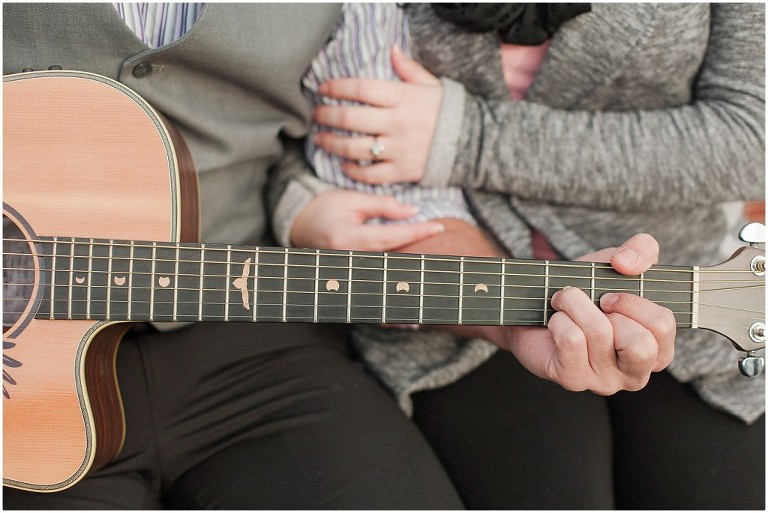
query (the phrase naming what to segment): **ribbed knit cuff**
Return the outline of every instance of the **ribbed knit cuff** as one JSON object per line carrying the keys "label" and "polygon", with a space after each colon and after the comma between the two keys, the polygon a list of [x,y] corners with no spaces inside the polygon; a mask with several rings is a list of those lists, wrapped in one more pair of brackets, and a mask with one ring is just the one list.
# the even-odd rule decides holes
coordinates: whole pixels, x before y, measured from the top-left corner
{"label": "ribbed knit cuff", "polygon": [[466,93],[464,87],[459,83],[442,77],[443,93],[435,131],[424,175],[419,184],[426,187],[446,187],[450,181],[456,158],[458,148],[457,144],[460,136],[464,119],[464,112],[466,100]]}

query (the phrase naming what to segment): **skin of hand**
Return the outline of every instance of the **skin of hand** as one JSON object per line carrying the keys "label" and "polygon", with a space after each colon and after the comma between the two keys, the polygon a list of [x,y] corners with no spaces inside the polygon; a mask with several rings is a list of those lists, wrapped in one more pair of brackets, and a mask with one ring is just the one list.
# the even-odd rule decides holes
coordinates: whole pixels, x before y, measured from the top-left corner
{"label": "skin of hand", "polygon": [[379,217],[392,220],[406,219],[417,213],[418,209],[410,205],[400,203],[391,196],[374,195],[351,190],[334,189],[322,193],[314,197],[296,219],[291,229],[290,239],[293,246],[311,248],[380,251],[388,251],[443,232],[446,228],[440,223],[434,221],[410,224],[366,224],[367,219]]}
{"label": "skin of hand", "polygon": [[[441,81],[394,46],[392,52],[392,64],[402,82],[392,80],[347,78],[325,81],[319,88],[320,93],[331,98],[356,101],[365,105],[359,106],[319,106],[313,113],[314,121],[321,125],[362,133],[367,135],[347,137],[327,132],[318,133],[314,139],[315,144],[327,151],[348,159],[342,167],[343,171],[354,180],[374,184],[418,182],[423,176],[435,130],[442,94]],[[371,161],[374,136],[378,136],[378,143],[384,148],[381,154],[372,164],[363,166],[357,162]]]}
{"label": "skin of hand", "polygon": [[[676,328],[674,316],[670,310],[634,295],[612,293],[601,296],[599,309],[582,290],[570,287],[557,292],[552,296],[552,305],[557,310],[546,327],[458,326],[439,327],[458,335],[483,338],[514,354],[527,369],[539,377],[553,381],[572,391],[590,390],[601,395],[610,395],[621,390],[639,390],[646,385],[652,372],[662,371],[673,359]],[[625,275],[638,275],[657,262],[659,244],[647,233],[634,236],[618,248],[609,248],[581,257],[583,261],[610,262],[614,269]],[[399,248],[401,252],[463,254],[477,256],[505,256],[491,243],[482,244],[477,236],[455,231],[457,226],[448,223],[444,234]],[[481,231],[476,227],[467,225],[462,231]]]}

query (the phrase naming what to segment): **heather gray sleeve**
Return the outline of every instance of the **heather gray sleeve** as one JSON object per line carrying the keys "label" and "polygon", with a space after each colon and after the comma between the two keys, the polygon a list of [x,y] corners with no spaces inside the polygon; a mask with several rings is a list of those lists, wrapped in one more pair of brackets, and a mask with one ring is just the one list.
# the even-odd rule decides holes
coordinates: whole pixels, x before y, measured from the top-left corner
{"label": "heather gray sleeve", "polygon": [[[603,112],[556,109],[526,101],[489,101],[467,94],[462,129],[456,142],[456,157],[446,183],[471,189],[510,193],[523,198],[560,204],[619,210],[642,208],[667,208],[671,205],[687,207],[730,200],[762,198],[764,193],[764,77],[765,71],[764,26],[765,8],[763,4],[713,4],[710,43],[694,87],[692,104],[679,107],[644,111]],[[453,136],[440,126],[435,139],[444,146]],[[436,184],[438,172],[433,170],[426,175]]]}
{"label": "heather gray sleeve", "polygon": [[333,186],[317,178],[304,158],[302,142],[293,141],[285,145],[286,152],[280,160],[271,171],[267,197],[273,233],[278,244],[285,247],[290,246],[290,232],[297,217],[317,194],[334,188]]}

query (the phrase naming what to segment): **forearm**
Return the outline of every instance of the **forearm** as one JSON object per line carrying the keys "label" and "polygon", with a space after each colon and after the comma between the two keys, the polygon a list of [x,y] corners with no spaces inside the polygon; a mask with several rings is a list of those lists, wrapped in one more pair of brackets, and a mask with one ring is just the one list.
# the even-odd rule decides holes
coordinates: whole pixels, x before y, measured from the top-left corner
{"label": "forearm", "polygon": [[[439,125],[435,140],[444,148],[456,147],[450,169],[428,168],[426,178],[433,184],[454,184],[469,188],[509,193],[542,201],[601,208],[624,209],[696,205],[722,201],[762,197],[764,161],[764,10],[762,6],[718,4],[713,7],[708,50],[694,84],[691,104],[653,110],[605,111],[563,110],[532,102],[488,101],[462,93],[459,100],[463,102],[463,128],[457,136]],[[444,101],[442,117],[453,106]]]}

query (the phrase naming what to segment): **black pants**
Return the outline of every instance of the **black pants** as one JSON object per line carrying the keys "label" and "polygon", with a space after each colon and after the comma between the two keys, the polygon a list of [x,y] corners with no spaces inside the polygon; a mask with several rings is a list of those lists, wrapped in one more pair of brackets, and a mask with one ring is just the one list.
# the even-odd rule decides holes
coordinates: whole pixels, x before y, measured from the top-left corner
{"label": "black pants", "polygon": [[127,419],[127,442],[117,460],[69,489],[55,494],[30,493],[4,488],[4,508],[65,509],[209,508],[230,509],[460,509],[459,498],[425,440],[389,397],[345,352],[346,330],[331,326],[248,324],[201,324],[178,332],[134,334],[122,343],[118,355],[118,371]]}
{"label": "black pants", "polygon": [[529,374],[509,353],[498,353],[483,366],[448,387],[414,395],[414,420],[432,444],[469,509],[765,509],[765,417],[749,426],[704,404],[688,386],[679,383],[666,373],[656,374],[642,392],[620,393],[607,398],[587,393],[572,393]]}

